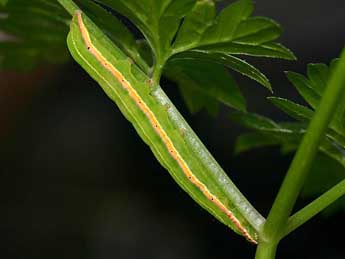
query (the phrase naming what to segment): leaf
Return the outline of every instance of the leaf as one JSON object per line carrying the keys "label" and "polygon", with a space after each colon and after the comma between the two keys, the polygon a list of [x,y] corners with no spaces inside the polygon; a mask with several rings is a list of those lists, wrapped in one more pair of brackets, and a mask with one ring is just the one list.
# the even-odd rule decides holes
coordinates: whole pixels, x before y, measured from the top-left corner
{"label": "leaf", "polygon": [[[191,84],[187,88],[193,88],[194,93],[199,91],[204,95],[197,97],[198,109],[190,109],[191,111],[200,110],[201,106],[207,106],[207,103],[201,104],[201,101],[208,101],[209,98],[205,98],[204,94],[227,105],[238,110],[244,111],[246,108],[245,101],[234,80],[225,70],[222,65],[209,63],[207,62],[191,60],[187,60],[179,61],[170,62],[166,70],[166,74],[169,78],[178,83],[181,89],[186,87],[187,84]],[[190,90],[180,90],[183,92],[187,91],[191,92],[193,90],[189,89]],[[191,105],[188,106],[191,108]]]}
{"label": "leaf", "polygon": [[282,28],[278,23],[271,19],[264,17],[250,17],[239,24],[234,35],[233,40],[234,42],[242,44],[256,45],[260,45],[262,43],[268,42],[272,41],[276,39],[280,36],[282,32]]}
{"label": "leaf", "polygon": [[[295,123],[277,123],[265,117],[254,114],[236,113],[231,115],[231,119],[237,123],[247,128],[253,129],[257,131],[256,138],[260,136],[263,138],[262,142],[266,142],[269,136],[272,140],[271,144],[275,143],[282,146],[282,149],[286,151],[286,146],[290,152],[297,148],[305,132],[306,132],[307,124]],[[320,146],[320,150],[341,164],[345,167],[345,141],[331,131],[328,131],[326,137]],[[246,149],[247,151],[251,145],[247,144]],[[260,142],[257,138],[255,142],[260,143]],[[259,146],[255,144],[253,147]]]}
{"label": "leaf", "polygon": [[[315,110],[321,100],[321,96],[327,84],[329,77],[336,65],[338,59],[336,59],[331,62],[330,66],[323,64],[309,64],[307,70],[308,78],[300,74],[293,72],[288,72],[287,74],[288,78],[296,88],[301,95],[310,105]],[[334,115],[329,127],[335,131],[339,134],[345,136],[345,93],[344,93],[338,107]],[[295,111],[301,111],[300,107],[296,107]],[[290,108],[290,115],[292,115],[292,111]],[[287,111],[285,106],[285,113]],[[279,108],[284,108],[282,106]]]}
{"label": "leaf", "polygon": [[130,0],[132,1],[124,0],[103,0],[98,2],[100,2],[110,7],[130,19],[141,31],[150,44],[157,57],[164,56],[169,52],[171,44],[179,27],[180,21],[193,7],[196,1],[197,0]]}
{"label": "leaf", "polygon": [[185,18],[177,34],[177,38],[173,45],[173,55],[170,60],[181,60],[196,59],[205,60],[221,64],[238,72],[256,81],[265,87],[272,91],[270,83],[266,76],[256,68],[244,60],[235,56],[239,54],[244,55],[291,59],[296,59],[291,51],[274,41],[279,37],[282,32],[281,26],[271,19],[263,17],[250,17],[254,7],[252,0],[240,0],[234,2],[222,10],[218,16],[215,15],[215,6],[213,1],[199,1]]}
{"label": "leaf", "polygon": [[184,100],[188,108],[191,113],[196,113],[200,111],[204,108],[212,115],[217,115],[219,108],[219,104],[217,100],[204,93],[203,89],[202,91],[203,86],[195,82],[185,75],[181,75],[178,81],[179,89]]}
{"label": "leaf", "polygon": [[241,21],[242,21],[249,17],[253,11],[254,6],[251,0],[240,0],[235,2],[224,8],[221,12],[216,18],[214,22],[205,32],[198,45],[200,46],[205,45],[209,45],[214,43],[227,42],[233,40],[236,31]]}
{"label": "leaf", "polygon": [[0,0],[0,5],[5,6],[7,4],[8,0]]}
{"label": "leaf", "polygon": [[241,135],[236,139],[235,146],[235,154],[237,154],[245,152],[255,148],[265,147],[270,146],[276,146],[280,144],[275,138],[273,138],[267,134],[265,134],[257,132],[253,132],[249,133],[246,133]]}
{"label": "leaf", "polygon": [[[66,11],[56,2],[47,0],[35,0],[28,2],[24,0],[12,0],[8,2],[7,6],[0,9],[1,12],[8,16],[4,19],[0,19],[0,28],[12,37],[6,42],[0,42],[0,65],[2,69],[15,69],[28,70],[34,68],[43,62],[56,63],[62,63],[69,60],[69,55],[66,45],[66,38],[69,28],[69,22],[70,18]],[[129,56],[145,71],[148,71],[148,66],[141,57],[139,51],[139,47],[134,37],[124,24],[123,24],[113,15],[97,4],[90,0],[76,0],[76,2],[83,11],[93,18],[96,24]]]}
{"label": "leaf", "polygon": [[223,43],[200,47],[198,49],[206,51],[210,53],[225,53],[230,54],[254,56],[258,57],[277,58],[289,60],[296,60],[296,58],[292,52],[281,44],[273,42],[266,43],[259,45],[253,45],[230,42],[228,43]]}
{"label": "leaf", "polygon": [[182,55],[177,55],[172,58],[171,61],[178,60],[190,60],[188,59],[196,60],[198,59],[225,65],[224,66],[233,70],[256,81],[265,87],[272,91],[271,85],[267,77],[261,72],[256,68],[242,59],[230,55],[214,53],[209,54],[202,51],[193,50],[187,52]]}
{"label": "leaf", "polygon": [[33,68],[43,61],[49,63],[59,63],[67,61],[69,56],[65,41],[68,30],[68,22],[69,18],[66,12],[56,3],[48,1],[38,0],[34,0],[29,2],[22,0],[10,0],[5,7],[1,7],[0,10],[5,18],[0,19],[0,29],[8,35],[7,40],[0,43],[0,69],[13,69],[28,70]]}
{"label": "leaf", "polygon": [[[326,156],[322,154],[318,154],[317,158],[314,161],[313,165],[311,169],[312,174],[309,174],[308,179],[302,190],[301,195],[306,198],[311,197],[317,197],[323,193],[327,191],[336,184],[345,178],[345,169],[338,163]],[[339,210],[345,211],[345,198],[339,199],[327,209],[321,213],[326,216]]]}
{"label": "leaf", "polygon": [[[282,152],[294,152],[297,148],[301,140],[307,129],[308,124],[314,114],[313,110],[285,99],[274,97],[269,97],[273,104],[292,117],[303,122],[289,122],[277,123],[265,117],[251,114],[244,114],[238,113],[232,117],[236,122],[255,131],[250,133],[246,133],[238,138],[236,145],[236,152],[241,152],[262,146],[277,145],[281,147]],[[306,197],[319,195],[341,180],[345,178],[345,130],[344,126],[345,116],[345,93],[343,93],[342,100],[337,109],[326,133],[319,147],[319,151],[313,165],[312,171],[302,193]],[[337,65],[337,59],[334,59],[329,66],[322,64],[309,64],[307,70],[308,78],[300,74],[292,72],[286,73],[289,79],[312,108],[316,108],[320,100],[328,81],[330,75]],[[339,200],[331,206],[327,213],[333,212],[338,209],[345,209],[345,198]]]}
{"label": "leaf", "polygon": [[339,103],[339,106],[338,106],[332,122],[332,124],[337,131],[344,136],[345,136],[345,93],[342,94],[342,99],[343,101]]}
{"label": "leaf", "polygon": [[[343,91],[341,99],[344,100],[340,102],[338,106],[332,122],[332,123],[338,132],[344,136],[345,136],[345,91],[344,93]],[[331,74],[333,70],[334,71],[336,64],[337,66],[338,60],[339,59],[333,59],[330,65],[330,72]]]}
{"label": "leaf", "polygon": [[138,51],[140,55],[140,57],[144,59],[145,63],[151,67],[152,67],[153,63],[153,60],[152,51],[148,43],[145,39],[141,39],[143,40],[137,40],[136,42],[138,49]]}
{"label": "leaf", "polygon": [[[274,41],[281,35],[282,30],[279,24],[272,20],[264,17],[250,17],[254,9],[253,0],[237,0],[226,7],[217,15],[215,1],[177,0],[96,0],[113,9],[131,20],[145,36],[154,54],[153,64],[163,68],[166,62],[168,67],[172,64],[183,64],[174,62],[178,60],[187,62],[191,59],[211,62],[223,65],[236,71],[256,81],[265,87],[272,91],[270,83],[266,76],[256,68],[241,58],[234,56],[240,54],[290,59],[295,58],[291,51]],[[203,94],[219,100],[221,96],[212,92],[222,92],[213,87],[211,92],[203,90]],[[239,108],[239,102],[235,105],[233,101],[221,100],[228,105]],[[205,96],[201,98],[199,94],[197,107],[201,107],[201,101],[206,102]],[[187,71],[183,67],[185,76],[191,78],[192,68]],[[183,94],[185,99],[194,97],[184,89]],[[173,75],[175,69],[168,73],[170,78],[177,78],[177,75]],[[191,109],[193,101],[187,101]]]}
{"label": "leaf", "polygon": [[315,91],[309,81],[303,75],[293,72],[286,72],[287,76],[289,80],[297,89],[300,94],[307,102],[314,110],[318,105],[319,103],[321,98],[319,94]]}
{"label": "leaf", "polygon": [[280,128],[278,124],[268,118],[256,114],[248,113],[241,113],[237,112],[239,113],[234,113],[230,115],[230,118],[237,123],[245,127],[258,130],[263,130],[272,131]]}
{"label": "leaf", "polygon": [[328,190],[337,183],[341,180],[345,178],[345,169],[337,163],[335,163],[328,157],[322,154],[320,154],[314,162],[312,169],[313,173],[309,175],[307,183],[303,189],[302,194],[304,196],[315,196],[319,194]]}
{"label": "leaf", "polygon": [[311,119],[313,115],[313,111],[306,107],[295,103],[286,99],[274,97],[269,97],[268,99],[277,107],[292,117],[298,120],[303,121],[309,120]]}
{"label": "leaf", "polygon": [[271,85],[267,77],[256,68],[242,59],[229,55],[216,55],[219,56],[223,64],[228,67],[256,81],[265,87],[272,91]]}
{"label": "leaf", "polygon": [[177,49],[181,48],[185,49],[189,49],[198,44],[200,41],[206,30],[213,22],[216,16],[216,10],[215,5],[213,1],[198,1],[195,5],[191,12],[186,16],[181,26],[176,39],[173,45],[173,49]]}
{"label": "leaf", "polygon": [[[253,133],[257,133],[255,143],[260,143],[261,142],[257,139],[261,136],[263,138],[262,142],[265,143],[280,145],[285,149],[288,146],[290,150],[292,146],[295,147],[298,145],[301,138],[305,131],[304,124],[298,124],[282,123],[278,124],[268,118],[256,114],[246,113],[237,113],[231,115],[231,119],[244,127],[256,130],[257,131]],[[247,151],[249,148],[249,144],[247,144]],[[259,147],[257,144],[252,147]],[[268,136],[271,141],[267,140]]]}
{"label": "leaf", "polygon": [[337,161],[339,163],[345,168],[345,147],[341,145],[334,140],[331,140],[327,134],[327,137],[325,141],[321,144],[320,149],[322,151],[330,157]]}
{"label": "leaf", "polygon": [[[193,49],[200,50],[207,50],[210,52],[220,52],[226,54],[243,54],[257,56],[275,57],[289,59],[296,59],[291,51],[281,45],[274,42],[281,34],[282,30],[279,24],[269,18],[261,17],[249,17],[253,11],[253,2],[250,0],[240,0],[234,2],[227,7],[223,9],[219,15],[215,17],[215,10],[213,2],[207,1],[202,1],[196,5],[186,18],[177,35],[177,39],[174,45],[174,54]],[[204,17],[207,22],[200,23]]]}
{"label": "leaf", "polygon": [[308,64],[307,69],[307,74],[311,84],[312,84],[314,90],[320,95],[323,93],[328,81],[329,75],[328,65],[320,63],[318,64]]}

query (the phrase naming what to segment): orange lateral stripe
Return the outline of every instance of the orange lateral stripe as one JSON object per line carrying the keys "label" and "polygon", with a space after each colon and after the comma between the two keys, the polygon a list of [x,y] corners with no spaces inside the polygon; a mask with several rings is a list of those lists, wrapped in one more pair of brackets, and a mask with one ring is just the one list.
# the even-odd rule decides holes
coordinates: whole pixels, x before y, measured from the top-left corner
{"label": "orange lateral stripe", "polygon": [[76,14],[78,19],[78,23],[81,34],[85,44],[90,53],[101,63],[103,67],[107,69],[118,81],[127,92],[139,108],[146,116],[152,126],[165,145],[171,157],[176,161],[183,172],[190,182],[194,184],[205,196],[209,200],[217,206],[220,210],[224,212],[231,221],[246,238],[252,243],[257,244],[257,243],[242,226],[238,219],[234,216],[232,212],[226,208],[216,196],[212,194],[202,182],[196,178],[186,163],[182,158],[165,132],[154,115],[136,91],[118,70],[110,63],[106,59],[93,45],[88,32],[84,24],[81,11],[77,11]]}

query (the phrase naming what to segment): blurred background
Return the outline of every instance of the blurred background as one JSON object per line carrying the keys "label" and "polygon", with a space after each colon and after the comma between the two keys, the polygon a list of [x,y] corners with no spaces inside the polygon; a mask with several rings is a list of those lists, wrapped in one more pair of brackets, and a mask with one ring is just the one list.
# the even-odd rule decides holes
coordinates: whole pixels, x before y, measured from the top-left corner
{"label": "blurred background", "polygon": [[[236,235],[193,202],[191,198],[180,189],[170,176],[158,163],[130,125],[93,80],[73,61],[63,66],[46,66],[29,73],[0,72],[0,195],[2,211],[0,215],[1,247],[0,256],[5,259],[26,258],[45,259],[70,258],[111,259],[154,258],[171,259],[213,258],[222,259],[253,258],[256,249],[243,238]],[[283,1],[261,0],[256,3],[255,15],[268,16],[280,22],[285,30],[281,42],[293,50],[299,60],[295,62],[262,59],[251,61],[270,78],[276,95],[301,101],[293,87],[287,82],[283,70],[290,70],[305,73],[306,64],[312,62],[327,62],[338,56],[345,42],[345,4],[344,0]],[[292,157],[280,155],[277,148],[262,149],[233,156],[233,146],[235,139],[243,130],[228,119],[229,109],[224,107],[215,119],[204,112],[191,116],[186,109],[176,88],[172,83],[163,80],[162,85],[187,120],[231,178],[260,212],[266,216]],[[277,258],[345,258],[345,251],[342,234],[345,230],[344,213],[339,213],[325,218],[316,217],[281,242]],[[287,118],[264,99],[271,93],[249,80],[234,74],[248,102],[249,110],[280,120]],[[301,207],[310,200],[300,199],[296,207]],[[223,5],[232,1],[223,1]]]}

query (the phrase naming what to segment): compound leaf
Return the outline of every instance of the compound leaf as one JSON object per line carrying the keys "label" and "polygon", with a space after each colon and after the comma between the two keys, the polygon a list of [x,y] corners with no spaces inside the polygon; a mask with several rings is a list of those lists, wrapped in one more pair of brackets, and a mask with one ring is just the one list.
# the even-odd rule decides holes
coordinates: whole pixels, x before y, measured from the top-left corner
{"label": "compound leaf", "polygon": [[[169,78],[178,83],[182,93],[189,92],[193,92],[197,96],[195,101],[197,104],[198,110],[189,105],[191,111],[197,111],[204,107],[209,107],[208,103],[209,99],[204,97],[206,95],[235,109],[243,111],[246,109],[245,101],[236,83],[229,73],[225,70],[223,66],[218,64],[197,60],[180,60],[182,61],[175,60],[174,62],[170,62],[166,69],[166,73]],[[213,103],[211,107],[214,107]],[[183,89],[188,88],[189,90]]]}

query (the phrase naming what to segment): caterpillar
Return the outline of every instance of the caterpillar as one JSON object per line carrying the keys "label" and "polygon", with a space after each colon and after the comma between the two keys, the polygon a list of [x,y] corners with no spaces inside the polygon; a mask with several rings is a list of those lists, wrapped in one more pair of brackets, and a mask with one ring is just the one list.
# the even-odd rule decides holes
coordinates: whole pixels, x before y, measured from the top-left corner
{"label": "caterpillar", "polygon": [[145,74],[118,48],[104,34],[85,14],[78,10],[75,14],[70,25],[71,28],[67,38],[68,47],[74,59],[98,82],[105,92],[117,105],[126,118],[131,122],[140,136],[149,147],[162,165],[182,188],[198,203],[223,223],[231,228],[237,233],[242,235],[252,243],[256,244],[258,240],[258,230],[264,221],[263,217],[254,209],[220,167],[179,113],[159,86],[153,86],[149,77]]}

